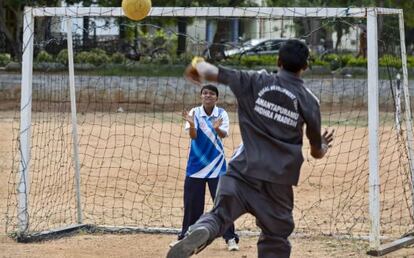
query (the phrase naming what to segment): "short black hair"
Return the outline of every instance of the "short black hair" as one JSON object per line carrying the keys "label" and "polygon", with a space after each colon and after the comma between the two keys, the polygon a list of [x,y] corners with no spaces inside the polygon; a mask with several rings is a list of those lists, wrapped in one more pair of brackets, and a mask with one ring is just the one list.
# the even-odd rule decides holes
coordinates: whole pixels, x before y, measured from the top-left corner
{"label": "short black hair", "polygon": [[295,73],[305,68],[306,68],[309,56],[309,49],[305,43],[299,40],[295,39],[290,39],[284,43],[281,47],[279,51],[279,62],[285,70]]}
{"label": "short black hair", "polygon": [[204,85],[201,89],[200,94],[202,94],[203,90],[206,89],[210,90],[216,93],[217,97],[219,96],[218,88],[215,86],[211,84],[206,84],[208,85]]}

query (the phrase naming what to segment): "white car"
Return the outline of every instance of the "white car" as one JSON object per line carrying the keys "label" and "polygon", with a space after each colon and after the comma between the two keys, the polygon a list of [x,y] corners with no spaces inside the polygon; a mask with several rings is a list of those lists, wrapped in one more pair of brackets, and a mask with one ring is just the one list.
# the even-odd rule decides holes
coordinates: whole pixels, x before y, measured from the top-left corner
{"label": "white car", "polygon": [[240,47],[231,49],[224,51],[225,57],[237,56],[248,55],[270,55],[277,54],[282,44],[290,39],[282,38],[277,39],[252,39],[246,42]]}

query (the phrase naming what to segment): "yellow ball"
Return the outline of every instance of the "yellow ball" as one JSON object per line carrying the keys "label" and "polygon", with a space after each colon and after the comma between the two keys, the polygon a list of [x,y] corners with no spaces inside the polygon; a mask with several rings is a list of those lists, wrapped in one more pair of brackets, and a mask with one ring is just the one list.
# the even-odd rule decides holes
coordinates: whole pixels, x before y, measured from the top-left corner
{"label": "yellow ball", "polygon": [[130,19],[136,21],[141,20],[147,16],[151,8],[151,0],[123,0],[122,3],[122,8],[124,12],[125,16],[126,16]]}

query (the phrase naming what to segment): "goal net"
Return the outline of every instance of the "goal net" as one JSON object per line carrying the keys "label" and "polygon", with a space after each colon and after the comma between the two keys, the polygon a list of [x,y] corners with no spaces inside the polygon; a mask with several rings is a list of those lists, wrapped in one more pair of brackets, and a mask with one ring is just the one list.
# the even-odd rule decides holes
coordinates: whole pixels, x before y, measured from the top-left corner
{"label": "goal net", "polygon": [[[299,185],[295,189],[295,234],[370,238],[371,249],[378,249],[381,242],[397,239],[412,232],[413,216],[411,149],[412,137],[409,87],[401,10],[368,8],[152,8],[150,16],[137,23],[123,17],[121,8],[26,8],[24,19],[21,106],[14,123],[14,142],[13,169],[10,175],[6,227],[7,233],[16,233],[21,240],[33,239],[40,235],[84,226],[110,230],[128,230],[176,233],[181,226],[183,211],[183,184],[190,140],[185,130],[180,111],[200,105],[200,89],[183,79],[182,72],[193,56],[202,55],[213,63],[241,69],[276,71],[277,50],[286,39],[295,38],[305,41],[311,49],[310,69],[304,74],[305,85],[319,98],[324,128],[335,129],[335,140],[327,156],[321,160],[312,159],[306,138],[303,150],[305,159]],[[236,99],[227,86],[219,85],[219,105],[228,111],[231,123],[229,136],[223,141],[228,159],[241,140],[238,124]],[[253,233],[258,232],[253,216],[245,215],[236,221],[236,230]],[[213,206],[207,192],[206,210]]]}

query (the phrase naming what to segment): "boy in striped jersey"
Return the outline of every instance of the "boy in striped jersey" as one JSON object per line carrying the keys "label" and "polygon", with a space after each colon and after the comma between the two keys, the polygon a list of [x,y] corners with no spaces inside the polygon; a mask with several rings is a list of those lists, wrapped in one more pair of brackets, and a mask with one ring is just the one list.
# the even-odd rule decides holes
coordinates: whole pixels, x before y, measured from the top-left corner
{"label": "boy in striped jersey", "polygon": [[[204,85],[201,90],[201,97],[202,105],[194,108],[189,112],[183,110],[183,117],[186,122],[185,129],[188,132],[191,139],[191,146],[187,166],[184,187],[184,214],[182,230],[177,239],[181,240],[185,235],[189,227],[197,221],[204,212],[206,183],[208,185],[211,197],[214,201],[219,177],[226,172],[226,164],[222,139],[228,135],[229,125],[229,120],[227,112],[222,108],[216,106],[219,94],[217,87],[213,85]],[[223,236],[228,246],[228,251],[235,251],[239,250],[238,243],[239,239],[232,224],[226,231]]]}

